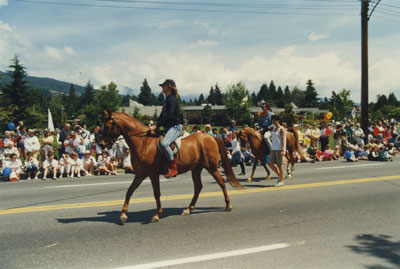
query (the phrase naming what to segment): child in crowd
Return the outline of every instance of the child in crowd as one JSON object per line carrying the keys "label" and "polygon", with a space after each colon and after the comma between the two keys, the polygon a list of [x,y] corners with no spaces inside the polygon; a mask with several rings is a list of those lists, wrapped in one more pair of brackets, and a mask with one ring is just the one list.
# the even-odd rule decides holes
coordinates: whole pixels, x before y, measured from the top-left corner
{"label": "child in crowd", "polygon": [[59,171],[60,173],[59,178],[62,178],[64,175],[64,171],[66,174],[66,176],[69,176],[71,167],[70,164],[70,159],[71,159],[68,153],[63,153],[65,154],[62,154],[60,159],[59,162]]}
{"label": "child in crowd", "polygon": [[349,147],[347,151],[345,153],[345,157],[347,162],[358,162],[358,158],[355,157],[354,151],[354,147]]}
{"label": "child in crowd", "polygon": [[79,179],[81,176],[80,172],[83,166],[83,164],[82,159],[79,159],[78,157],[78,153],[74,152],[72,154],[71,152],[71,157],[70,161],[71,167],[71,172],[70,177],[74,179],[75,173]]}
{"label": "child in crowd", "polygon": [[97,165],[97,163],[94,157],[90,155],[92,154],[91,153],[88,149],[87,151],[85,151],[83,159],[82,158],[83,164],[83,169],[86,175],[89,176],[93,176],[94,169]]}
{"label": "child in crowd", "polygon": [[131,160],[130,149],[129,148],[125,149],[125,150],[123,162],[123,168],[124,168],[126,173],[133,173],[134,171],[133,166],[132,168]]}
{"label": "child in crowd", "polygon": [[[57,173],[58,167],[58,161],[54,159],[54,154],[53,152],[49,152],[47,159],[43,162],[43,169],[44,171],[43,180],[47,180],[47,176],[51,176],[53,180],[56,180]],[[61,178],[61,175],[60,176]]]}
{"label": "child in crowd", "polygon": [[373,161],[379,161],[379,157],[378,146],[374,146],[370,151],[369,155],[368,156],[368,160]]}
{"label": "child in crowd", "polygon": [[247,143],[246,148],[244,151],[244,160],[245,164],[249,166],[253,164],[254,162],[254,158],[255,158],[254,154],[252,154],[250,146],[250,144],[248,144]]}
{"label": "child in crowd", "polygon": [[82,139],[81,137],[79,143],[76,147],[76,151],[78,154],[80,159],[82,159],[84,156],[84,154],[86,150],[86,145],[85,145],[83,137]]}
{"label": "child in crowd", "polygon": [[368,160],[369,150],[369,146],[365,145],[367,146],[364,146],[362,151],[361,152],[359,156],[359,160]]}
{"label": "child in crowd", "polygon": [[26,169],[27,177],[28,180],[34,179],[38,179],[37,175],[38,173],[38,171],[39,163],[37,159],[33,157],[33,153],[32,152],[28,152],[27,154],[27,158],[24,163]]}
{"label": "child in crowd", "polygon": [[323,160],[325,161],[336,160],[334,153],[330,148],[330,146],[328,143],[325,147],[325,149],[323,153],[323,158],[324,156]]}
{"label": "child in crowd", "polygon": [[20,175],[22,172],[22,168],[21,170],[22,165],[21,161],[14,152],[10,156],[10,160],[5,163],[5,168],[9,168],[11,169],[11,173],[8,177],[8,180],[13,181],[17,181],[20,179]]}
{"label": "child in crowd", "polygon": [[97,167],[99,172],[102,173],[114,175],[118,174],[112,170],[114,170],[112,165],[110,161],[111,159],[108,155],[107,151],[103,151],[101,155],[98,158],[97,163],[98,167]]}

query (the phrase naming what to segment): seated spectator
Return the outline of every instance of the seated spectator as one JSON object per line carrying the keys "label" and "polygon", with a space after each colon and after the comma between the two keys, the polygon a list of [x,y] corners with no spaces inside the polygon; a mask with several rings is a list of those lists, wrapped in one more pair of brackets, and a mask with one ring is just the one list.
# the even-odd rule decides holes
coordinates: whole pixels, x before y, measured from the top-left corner
{"label": "seated spectator", "polygon": [[10,160],[5,163],[5,167],[3,168],[10,168],[11,170],[11,174],[6,178],[11,181],[16,181],[20,180],[20,175],[22,172],[22,168],[21,170],[22,165],[21,160],[16,157],[18,156],[14,153],[10,155]]}
{"label": "seated spectator", "polygon": [[126,173],[133,173],[134,171],[134,170],[131,163],[131,158],[130,149],[125,149],[123,164],[123,168],[124,168]]}
{"label": "seated spectator", "polygon": [[253,155],[250,147],[250,144],[247,144],[246,148],[244,152],[244,163],[245,161],[246,165],[250,165],[249,166],[253,164],[254,162],[254,157],[255,159],[254,153]]}
{"label": "seated spectator", "polygon": [[373,146],[375,147],[372,147],[368,156],[368,160],[373,161],[379,161],[379,157],[378,146]]}
{"label": "seated spectator", "polygon": [[362,151],[361,152],[359,156],[359,160],[368,160],[369,152],[369,146],[364,146]]}
{"label": "seated spectator", "polygon": [[[47,159],[43,162],[43,169],[44,171],[43,180],[47,180],[47,176],[51,176],[53,180],[57,180],[56,179],[58,168],[58,161],[54,159],[54,154],[53,152],[49,152]],[[61,178],[61,173],[60,176]]]}
{"label": "seated spectator", "polygon": [[110,160],[111,159],[108,155],[108,153],[107,151],[103,151],[101,155],[98,157],[97,164],[98,168],[97,166],[99,172],[102,173],[109,175],[109,174],[114,175],[118,174],[113,170],[113,166],[111,165]]}
{"label": "seated spectator", "polygon": [[317,154],[318,151],[316,146],[314,145],[316,144],[309,146],[308,150],[307,148],[307,152],[309,156],[309,157],[311,160],[311,162],[319,161],[323,161],[322,160]]}
{"label": "seated spectator", "polygon": [[97,165],[97,163],[94,157],[92,155],[91,157],[91,152],[87,150],[86,152],[85,150],[84,156],[82,160],[83,160],[83,169],[86,175],[89,176],[93,176],[93,174],[94,170]]}
{"label": "seated spectator", "polygon": [[28,152],[27,154],[27,158],[24,163],[24,165],[26,169],[27,179],[29,180],[35,178],[33,179],[38,179],[37,175],[38,173],[38,171],[39,163],[37,159],[33,157],[33,153],[32,152]]}
{"label": "seated spectator", "polygon": [[70,177],[73,178],[75,177],[75,174],[79,179],[81,176],[81,174],[80,174],[82,167],[83,169],[83,164],[82,159],[78,158],[78,153],[74,152],[72,152],[70,158],[71,156],[70,162],[71,168],[71,172]]}
{"label": "seated spectator", "polygon": [[392,156],[396,156],[399,152],[398,150],[393,143],[389,143],[388,146],[388,153]]}
{"label": "seated spectator", "polygon": [[18,149],[15,147],[14,146],[14,142],[10,141],[8,141],[6,145],[5,143],[5,147],[3,153],[3,163],[10,160],[11,158],[10,159],[11,154],[16,154],[18,159],[20,156]]}
{"label": "seated spectator", "polygon": [[334,154],[335,160],[339,160],[341,155],[340,154],[340,146],[338,145],[336,145],[333,153]]}
{"label": "seated spectator", "polygon": [[352,147],[351,148],[347,148],[349,149],[345,152],[345,157],[347,162],[358,162],[358,158],[355,157],[354,151]]}
{"label": "seated spectator", "polygon": [[67,177],[69,177],[70,173],[71,166],[70,165],[70,159],[71,159],[68,153],[65,153],[61,155],[59,162],[59,171],[60,173],[59,178],[61,178],[64,176],[64,172],[65,172]]}
{"label": "seated spectator", "polygon": [[323,156],[324,156],[323,160],[326,161],[335,160],[335,156],[333,151],[330,149],[330,145],[328,143],[325,147],[325,150],[323,152]]}

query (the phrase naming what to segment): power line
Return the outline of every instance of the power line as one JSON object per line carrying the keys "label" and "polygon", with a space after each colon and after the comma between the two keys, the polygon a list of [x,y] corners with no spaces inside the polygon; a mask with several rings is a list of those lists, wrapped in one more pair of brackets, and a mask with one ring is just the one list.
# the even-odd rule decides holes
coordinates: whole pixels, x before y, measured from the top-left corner
{"label": "power line", "polygon": [[343,15],[358,16],[357,14],[349,13],[332,13],[328,11],[330,13],[314,13],[306,12],[308,13],[296,12],[281,12],[263,11],[241,10],[228,10],[206,9],[184,8],[172,8],[162,7],[124,6],[111,5],[89,4],[77,3],[55,2],[44,1],[24,0],[12,0],[18,2],[23,2],[35,4],[56,5],[69,6],[88,7],[111,8],[129,9],[150,10],[175,11],[201,12],[220,13],[248,14],[254,14],[277,15],[309,15],[307,16],[314,15],[320,16],[333,15]]}

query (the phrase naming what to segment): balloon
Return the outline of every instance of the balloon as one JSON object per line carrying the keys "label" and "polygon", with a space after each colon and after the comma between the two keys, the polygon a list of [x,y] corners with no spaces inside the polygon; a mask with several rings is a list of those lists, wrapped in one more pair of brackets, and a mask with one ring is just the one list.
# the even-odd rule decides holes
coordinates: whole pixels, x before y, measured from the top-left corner
{"label": "balloon", "polygon": [[306,145],[310,145],[310,141],[311,142],[309,137],[306,137],[305,139],[305,143]]}
{"label": "balloon", "polygon": [[14,130],[15,128],[15,124],[11,122],[7,124],[9,125],[7,126],[10,131]]}
{"label": "balloon", "polygon": [[11,174],[12,170],[11,168],[4,168],[2,172],[2,175],[7,177]]}
{"label": "balloon", "polygon": [[330,112],[329,112],[327,114],[326,112],[326,117],[329,121],[332,117],[332,113]]}
{"label": "balloon", "polygon": [[332,130],[329,128],[328,127],[325,131],[325,135],[328,136],[332,133]]}

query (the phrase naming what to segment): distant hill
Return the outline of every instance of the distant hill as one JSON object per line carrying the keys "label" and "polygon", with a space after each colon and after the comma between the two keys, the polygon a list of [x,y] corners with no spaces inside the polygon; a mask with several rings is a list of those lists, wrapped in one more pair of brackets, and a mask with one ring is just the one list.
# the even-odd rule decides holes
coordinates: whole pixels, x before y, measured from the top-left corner
{"label": "distant hill", "polygon": [[[35,88],[45,93],[52,93],[56,92],[62,94],[68,94],[68,93],[71,83],[66,82],[57,80],[50,78],[45,78],[30,76],[26,76],[26,80],[31,88]],[[0,71],[0,82],[2,83],[6,83],[10,82],[11,79],[7,73],[3,72]],[[85,88],[82,86],[78,85],[74,85],[75,90],[78,95],[84,92]]]}

